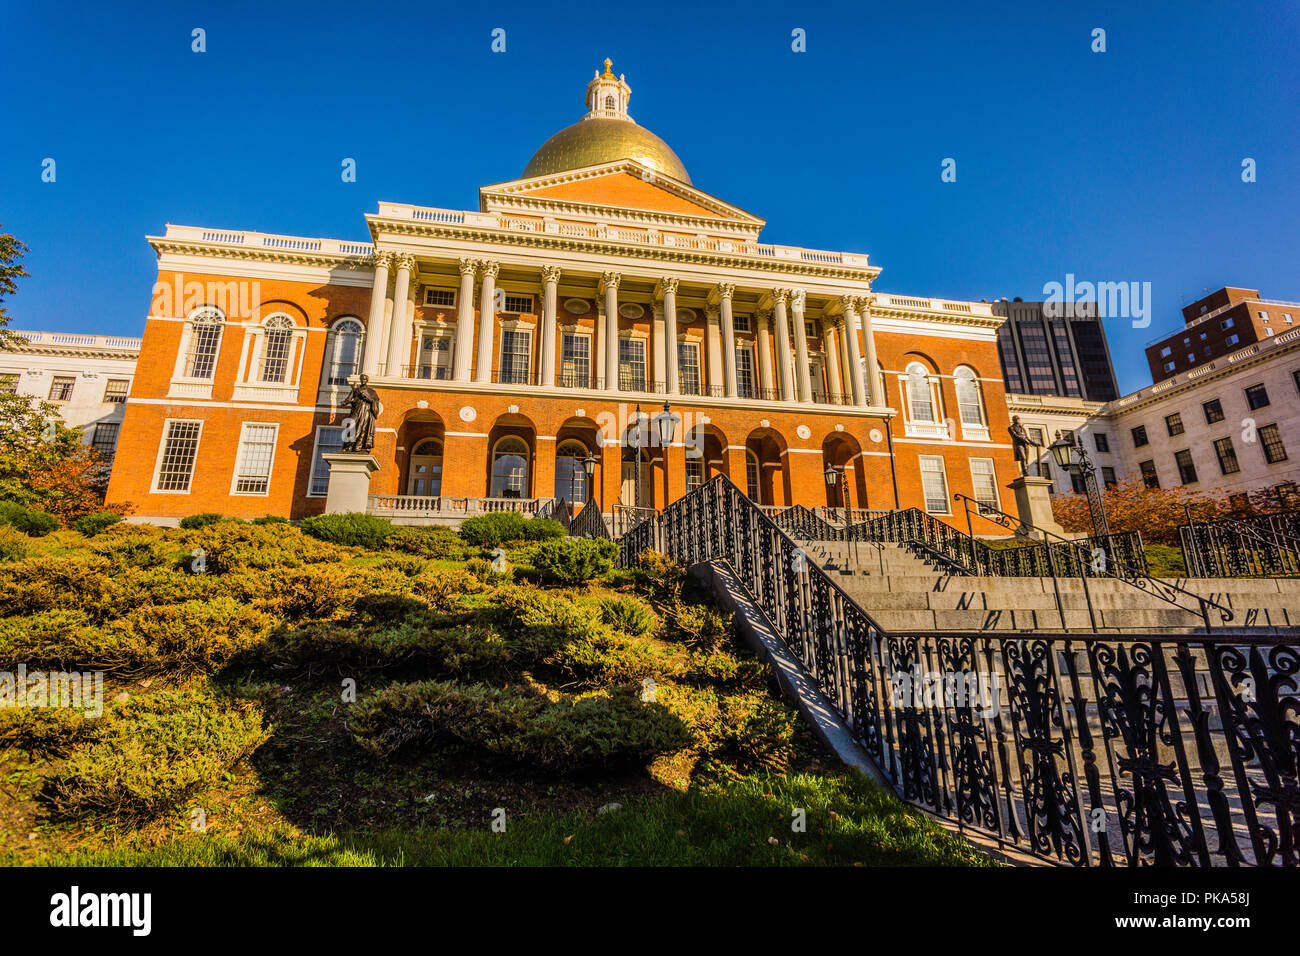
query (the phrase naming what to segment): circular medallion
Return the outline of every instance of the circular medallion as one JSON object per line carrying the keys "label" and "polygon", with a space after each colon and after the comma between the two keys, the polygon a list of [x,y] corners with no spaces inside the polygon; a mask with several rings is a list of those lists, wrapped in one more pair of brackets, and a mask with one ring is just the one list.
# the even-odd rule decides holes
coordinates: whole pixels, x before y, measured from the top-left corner
{"label": "circular medallion", "polygon": [[799,425],[796,430],[796,433],[800,439],[807,440],[811,435],[811,429],[806,425]]}
{"label": "circular medallion", "polygon": [[880,443],[883,439],[883,435],[879,429],[872,428],[870,431],[868,436],[873,443]]}
{"label": "circular medallion", "polygon": [[630,319],[639,319],[645,314],[645,310],[641,305],[634,303],[626,303],[619,307],[619,312],[622,317]]}
{"label": "circular medallion", "polygon": [[461,420],[468,423],[474,421],[477,416],[476,410],[470,406],[463,406],[458,413]]}
{"label": "circular medallion", "polygon": [[590,311],[591,307],[590,303],[585,300],[577,298],[571,298],[564,301],[564,307],[567,312],[574,315],[585,315]]}

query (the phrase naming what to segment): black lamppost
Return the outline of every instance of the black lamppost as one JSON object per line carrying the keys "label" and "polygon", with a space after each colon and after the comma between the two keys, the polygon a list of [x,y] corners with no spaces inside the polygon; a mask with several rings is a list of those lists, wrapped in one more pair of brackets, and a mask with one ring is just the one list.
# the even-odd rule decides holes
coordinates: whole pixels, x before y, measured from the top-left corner
{"label": "black lamppost", "polygon": [[589,450],[588,456],[581,463],[587,479],[587,493],[586,497],[589,502],[594,495],[593,480],[597,464],[597,460]]}
{"label": "black lamppost", "polygon": [[664,489],[663,508],[667,508],[669,501],[669,449],[675,439],[676,431],[680,418],[671,412],[669,404],[666,400],[662,412],[653,418],[656,428],[660,446],[663,450],[664,476]]}
{"label": "black lamppost", "polygon": [[[846,539],[846,544],[850,540],[851,514],[850,484],[847,479],[847,469],[843,469],[843,475],[828,463],[824,475],[827,485],[833,491],[839,478],[843,477],[842,490],[842,498]],[[853,557],[856,562],[857,556],[856,540],[853,542]]]}
{"label": "black lamppost", "polygon": [[1057,464],[1069,474],[1082,476],[1085,492],[1088,502],[1095,536],[1103,539],[1110,534],[1102,494],[1097,484],[1095,467],[1076,435],[1064,439],[1058,430],[1056,441],[1048,448]]}
{"label": "black lamppost", "polygon": [[641,486],[642,480],[641,456],[643,440],[642,435],[642,413],[638,403],[635,408],[635,437],[634,442],[636,449],[635,500],[634,505],[639,508],[642,504],[643,499]]}

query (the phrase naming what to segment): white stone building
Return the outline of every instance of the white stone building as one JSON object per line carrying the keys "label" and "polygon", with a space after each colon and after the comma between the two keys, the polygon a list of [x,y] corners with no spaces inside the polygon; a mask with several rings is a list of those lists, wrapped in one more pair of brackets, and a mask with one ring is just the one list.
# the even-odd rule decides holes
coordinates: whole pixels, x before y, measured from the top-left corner
{"label": "white stone building", "polygon": [[125,407],[141,346],[141,338],[72,333],[11,330],[9,345],[0,349],[0,391],[32,396],[56,403],[67,426],[82,431],[84,442],[98,448],[105,457],[111,460],[117,444]]}

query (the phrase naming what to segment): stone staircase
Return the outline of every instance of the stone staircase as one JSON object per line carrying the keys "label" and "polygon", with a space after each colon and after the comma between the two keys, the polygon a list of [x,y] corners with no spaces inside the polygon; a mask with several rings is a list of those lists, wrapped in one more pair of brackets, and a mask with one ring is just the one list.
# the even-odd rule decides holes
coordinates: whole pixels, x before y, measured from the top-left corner
{"label": "stone staircase", "polygon": [[[809,559],[825,570],[887,630],[913,631],[948,630],[988,631],[1063,630],[1093,630],[1082,582],[1077,578],[1053,578],[968,576],[954,572],[938,560],[931,560],[901,544],[870,542],[851,543],[809,541],[799,542]],[[1277,628],[1300,634],[1300,578],[1171,579],[1180,587],[1231,608],[1235,614],[1227,627]],[[1153,631],[1190,632],[1204,628],[1200,611],[1182,609],[1117,579],[1089,578],[1088,588],[1099,630],[1111,633]],[[1197,606],[1189,595],[1180,599],[1187,608]],[[1218,612],[1210,608],[1212,625],[1219,626]]]}

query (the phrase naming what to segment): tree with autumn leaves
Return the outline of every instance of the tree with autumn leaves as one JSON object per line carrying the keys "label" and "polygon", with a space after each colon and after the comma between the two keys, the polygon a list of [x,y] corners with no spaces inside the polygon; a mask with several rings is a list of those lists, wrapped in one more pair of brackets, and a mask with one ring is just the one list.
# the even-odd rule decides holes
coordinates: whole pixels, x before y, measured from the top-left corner
{"label": "tree with autumn leaves", "polygon": [[[1239,518],[1278,510],[1279,503],[1272,491],[1264,490],[1229,499],[1227,492],[1193,493],[1182,487],[1165,489],[1148,487],[1141,478],[1128,478],[1104,489],[1103,499],[1111,532],[1140,531],[1144,544],[1179,545],[1177,527],[1188,523],[1188,510],[1196,521],[1209,521],[1219,518]],[[1066,531],[1093,533],[1090,511],[1086,495],[1069,493],[1053,496],[1053,510],[1057,521]]]}

